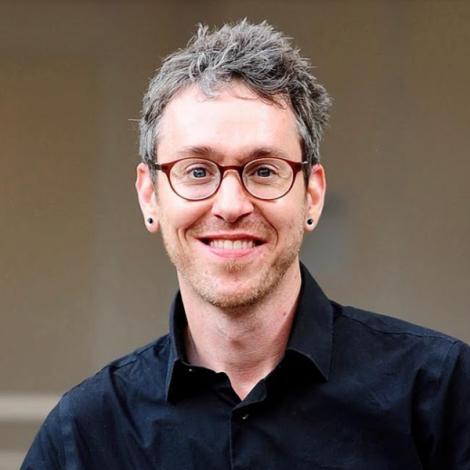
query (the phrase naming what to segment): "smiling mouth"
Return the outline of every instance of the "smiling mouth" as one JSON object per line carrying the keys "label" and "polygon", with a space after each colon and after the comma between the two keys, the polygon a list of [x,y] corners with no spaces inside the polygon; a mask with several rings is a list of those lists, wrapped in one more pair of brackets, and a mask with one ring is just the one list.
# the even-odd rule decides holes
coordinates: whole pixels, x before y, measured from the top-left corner
{"label": "smiling mouth", "polygon": [[255,242],[252,240],[223,240],[211,240],[208,245],[213,248],[229,250],[245,249],[249,249],[255,247]]}
{"label": "smiling mouth", "polygon": [[200,240],[205,244],[212,248],[226,250],[245,250],[254,248],[264,243],[263,241],[256,239],[249,239],[245,238],[241,239],[229,239],[223,238],[219,239],[213,238],[204,238]]}

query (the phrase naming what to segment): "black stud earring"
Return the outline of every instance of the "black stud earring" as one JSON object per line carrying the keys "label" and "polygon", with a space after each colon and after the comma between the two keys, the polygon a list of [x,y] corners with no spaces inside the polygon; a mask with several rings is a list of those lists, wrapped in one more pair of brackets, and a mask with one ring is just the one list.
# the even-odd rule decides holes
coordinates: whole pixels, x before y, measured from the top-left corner
{"label": "black stud earring", "polygon": [[307,220],[307,225],[312,226],[314,222],[315,221],[311,218],[310,218],[308,219]]}
{"label": "black stud earring", "polygon": [[153,224],[154,221],[152,217],[148,217],[147,220],[148,224],[151,224],[149,225]]}

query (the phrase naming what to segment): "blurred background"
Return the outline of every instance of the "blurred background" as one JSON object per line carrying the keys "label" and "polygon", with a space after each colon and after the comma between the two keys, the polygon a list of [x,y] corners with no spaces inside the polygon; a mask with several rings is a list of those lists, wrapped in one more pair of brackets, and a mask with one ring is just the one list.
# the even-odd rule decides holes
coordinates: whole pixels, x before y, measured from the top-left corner
{"label": "blurred background", "polygon": [[338,301],[396,316],[470,341],[469,294],[470,261],[469,162],[468,142],[470,117],[470,2],[419,0],[333,1],[329,0],[185,1],[0,0],[0,399],[0,470],[16,469],[45,414],[63,392],[114,359],[167,332],[167,309],[176,289],[175,274],[164,253],[160,239],[149,235],[144,228],[134,191],[138,134],[135,119],[139,117],[141,98],[161,58],[185,44],[199,21],[214,25],[247,17],[253,21],[267,20],[290,36],[316,66],[316,75],[334,98],[331,122],[321,151],[330,186],[324,216],[317,231],[306,239],[302,257],[329,296]]}

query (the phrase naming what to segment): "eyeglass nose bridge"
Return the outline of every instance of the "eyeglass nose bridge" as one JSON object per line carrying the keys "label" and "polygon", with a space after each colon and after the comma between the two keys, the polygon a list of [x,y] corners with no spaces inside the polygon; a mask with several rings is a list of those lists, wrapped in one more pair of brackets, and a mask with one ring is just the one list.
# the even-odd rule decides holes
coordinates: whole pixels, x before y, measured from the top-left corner
{"label": "eyeglass nose bridge", "polygon": [[242,187],[247,194],[251,195],[251,194],[246,187],[243,179],[243,175],[244,165],[221,165],[217,164],[220,174],[220,179],[216,188],[212,195],[216,194],[220,188],[225,177],[227,172],[232,171],[236,172],[239,176],[239,180]]}

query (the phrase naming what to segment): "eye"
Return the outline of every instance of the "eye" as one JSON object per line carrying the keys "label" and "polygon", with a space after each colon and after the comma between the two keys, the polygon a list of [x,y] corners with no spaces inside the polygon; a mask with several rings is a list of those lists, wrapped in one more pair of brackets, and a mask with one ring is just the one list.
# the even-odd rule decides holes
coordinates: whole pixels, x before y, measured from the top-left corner
{"label": "eye", "polygon": [[264,178],[273,176],[275,172],[274,173],[273,169],[264,166],[256,168],[254,174],[259,177],[263,177]]}
{"label": "eye", "polygon": [[254,180],[272,180],[273,178],[277,178],[279,174],[279,170],[274,162],[265,160],[260,162],[253,162],[245,169],[247,177]]}
{"label": "eye", "polygon": [[183,160],[181,164],[177,165],[174,172],[174,176],[186,184],[203,184],[207,182],[210,182],[216,178],[217,172],[217,167],[213,163],[204,161],[192,160],[187,161]]}
{"label": "eye", "polygon": [[197,168],[192,168],[190,171],[190,175],[195,178],[203,178],[207,176],[207,169],[202,167],[195,167]]}

